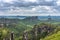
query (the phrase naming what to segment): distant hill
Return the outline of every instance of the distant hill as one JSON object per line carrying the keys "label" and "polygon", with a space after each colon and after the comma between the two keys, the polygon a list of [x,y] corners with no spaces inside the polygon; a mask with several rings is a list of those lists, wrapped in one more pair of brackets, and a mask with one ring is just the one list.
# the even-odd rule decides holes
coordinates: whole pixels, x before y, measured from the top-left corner
{"label": "distant hill", "polygon": [[[50,17],[48,16],[0,16],[0,18],[4,18],[2,17],[7,18],[8,18],[17,19],[15,18],[22,19],[37,19],[41,20],[48,19]],[[60,20],[60,16],[49,16],[54,20]]]}

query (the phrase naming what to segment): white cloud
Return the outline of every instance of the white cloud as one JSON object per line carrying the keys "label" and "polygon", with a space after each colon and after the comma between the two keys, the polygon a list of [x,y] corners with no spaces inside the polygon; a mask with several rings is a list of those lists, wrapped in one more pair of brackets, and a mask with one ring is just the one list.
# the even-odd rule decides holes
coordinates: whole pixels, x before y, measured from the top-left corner
{"label": "white cloud", "polygon": [[[4,12],[0,12],[1,14],[0,15],[14,15],[15,16],[15,15],[20,15],[20,16],[23,16],[24,15],[24,16],[34,16],[35,15],[35,16],[39,16],[39,15],[41,16],[41,15],[47,16],[47,15],[56,15],[56,14],[58,15],[59,13],[56,9],[53,9],[53,7],[50,6],[36,6],[29,9],[29,8],[24,8],[24,7],[21,7],[19,8],[19,7],[11,7],[11,9]],[[14,8],[16,8],[14,9]],[[58,14],[57,13],[58,13]]]}
{"label": "white cloud", "polygon": [[38,13],[40,13],[43,14],[41,13],[46,14],[50,14],[55,13],[59,13],[59,11],[58,11],[51,6],[35,6],[37,7],[33,7],[35,8],[35,12]]}
{"label": "white cloud", "polygon": [[38,0],[23,0],[26,2],[36,2]]}
{"label": "white cloud", "polygon": [[54,1],[52,0],[44,0],[48,2]]}
{"label": "white cloud", "polygon": [[60,0],[57,0],[56,2],[59,7],[60,5]]}
{"label": "white cloud", "polygon": [[1,1],[2,0],[0,0],[0,1]]}
{"label": "white cloud", "polygon": [[1,1],[9,3],[15,0],[1,0]]}

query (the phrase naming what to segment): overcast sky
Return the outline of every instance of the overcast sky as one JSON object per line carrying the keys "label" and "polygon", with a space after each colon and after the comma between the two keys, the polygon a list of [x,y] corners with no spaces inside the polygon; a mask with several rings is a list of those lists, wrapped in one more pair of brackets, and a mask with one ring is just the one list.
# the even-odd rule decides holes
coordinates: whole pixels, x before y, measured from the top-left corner
{"label": "overcast sky", "polygon": [[16,15],[25,16],[23,15],[28,16],[30,15],[31,16],[43,16],[41,15],[45,16],[50,15],[55,16],[53,15],[60,16],[60,0],[0,0],[0,15],[6,15],[6,16],[10,15],[14,16],[12,15]]}

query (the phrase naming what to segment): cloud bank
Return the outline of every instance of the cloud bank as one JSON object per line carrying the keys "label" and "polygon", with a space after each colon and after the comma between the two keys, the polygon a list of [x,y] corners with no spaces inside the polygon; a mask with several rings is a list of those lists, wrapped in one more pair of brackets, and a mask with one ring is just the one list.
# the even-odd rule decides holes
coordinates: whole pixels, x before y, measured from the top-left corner
{"label": "cloud bank", "polygon": [[31,15],[29,14],[37,16],[35,15],[41,15],[39,16],[44,15],[46,14],[47,15],[52,15],[56,14],[54,15],[58,14],[59,16],[60,12],[60,0],[14,0],[6,1],[8,0],[3,1],[5,0],[2,1],[0,0],[0,14],[3,15],[7,15],[5,14],[10,15]]}

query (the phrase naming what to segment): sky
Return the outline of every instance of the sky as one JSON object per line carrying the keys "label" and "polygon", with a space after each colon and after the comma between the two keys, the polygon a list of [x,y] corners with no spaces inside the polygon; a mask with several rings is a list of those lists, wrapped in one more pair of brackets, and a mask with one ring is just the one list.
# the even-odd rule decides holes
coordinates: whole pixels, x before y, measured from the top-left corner
{"label": "sky", "polygon": [[5,16],[18,16],[16,15],[23,16],[49,16],[47,15],[56,16],[60,16],[60,0],[0,0],[0,16],[4,15]]}

